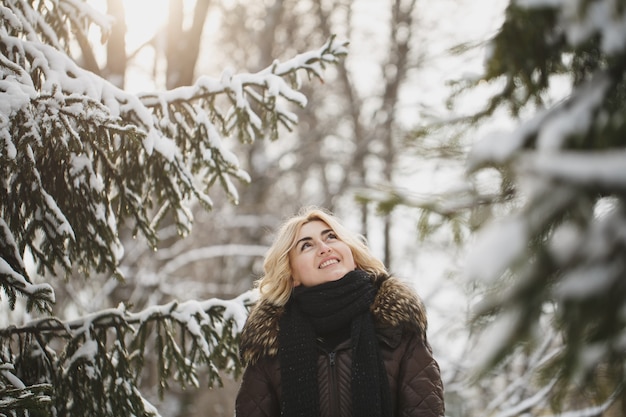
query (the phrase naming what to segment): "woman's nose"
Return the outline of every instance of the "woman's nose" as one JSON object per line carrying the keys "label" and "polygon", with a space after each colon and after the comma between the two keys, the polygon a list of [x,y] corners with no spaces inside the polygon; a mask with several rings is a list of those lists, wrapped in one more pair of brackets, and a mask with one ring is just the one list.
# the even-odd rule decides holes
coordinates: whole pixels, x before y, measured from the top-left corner
{"label": "woman's nose", "polygon": [[331,250],[331,249],[326,243],[322,242],[319,247],[319,253],[322,254],[323,254]]}

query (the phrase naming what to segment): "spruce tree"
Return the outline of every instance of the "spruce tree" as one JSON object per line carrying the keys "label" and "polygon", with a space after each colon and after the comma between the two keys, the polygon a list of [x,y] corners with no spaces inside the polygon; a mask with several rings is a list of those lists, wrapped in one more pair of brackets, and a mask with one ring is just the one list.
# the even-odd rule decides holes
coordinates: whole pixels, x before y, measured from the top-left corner
{"label": "spruce tree", "polygon": [[[211,191],[217,185],[237,204],[238,196],[235,181],[250,181],[224,140],[232,138],[248,144],[262,138],[278,139],[280,128],[290,129],[298,122],[289,105],[305,106],[307,98],[299,91],[302,74],[321,79],[324,68],[346,53],[346,44],[332,37],[323,46],[257,72],[236,74],[226,70],[219,79],[202,76],[192,85],[155,93],[131,94],[79,66],[71,57],[73,42],[86,40],[89,27],[97,24],[106,35],[111,23],[83,1],[60,0],[51,2],[7,0],[0,7],[0,261],[0,285],[10,308],[23,299],[27,310],[44,314],[26,325],[0,328],[0,415],[106,416],[159,415],[138,390],[146,352],[157,354],[159,388],[162,393],[173,382],[186,386],[198,386],[200,370],[208,373],[208,385],[219,384],[219,371],[240,372],[236,340],[254,294],[247,293],[236,299],[176,302],[132,313],[124,305],[67,322],[48,314],[55,300],[53,287],[40,279],[48,275],[68,277],[77,272],[85,278],[94,273],[111,273],[121,280],[125,279],[118,265],[125,250],[118,236],[121,224],[129,224],[155,248],[158,241],[157,228],[163,219],[172,219],[182,237],[192,229],[191,203],[198,200],[208,209],[212,208]],[[27,267],[26,257],[30,257],[37,270],[35,276]]]}
{"label": "spruce tree", "polygon": [[[515,2],[509,4],[503,25],[492,41],[483,81],[500,82],[501,88],[491,98],[483,115],[503,106],[514,115],[521,115],[518,127],[508,135],[488,137],[474,145],[469,157],[469,170],[473,173],[494,167],[501,175],[501,202],[512,202],[509,214],[485,231],[476,254],[479,261],[470,265],[473,277],[495,284],[478,310],[481,317],[493,316],[507,322],[499,343],[493,346],[492,361],[496,362],[520,343],[539,342],[542,337],[535,331],[547,313],[563,338],[562,350],[543,368],[563,383],[603,384],[604,399],[621,391],[624,382],[623,365],[626,358],[622,343],[626,330],[623,312],[626,307],[625,276],[626,234],[625,168],[626,124],[625,114],[626,72],[626,9],[622,3],[610,1],[580,2]],[[487,251],[505,243],[508,249],[490,253],[499,258],[485,264]]]}
{"label": "spruce tree", "polygon": [[469,119],[478,122],[505,108],[513,118],[515,127],[510,131],[490,135],[472,146],[468,159],[468,170],[471,176],[497,171],[501,190],[495,199],[478,197],[476,205],[497,204],[496,216],[480,230],[475,248],[470,253],[466,273],[484,289],[473,320],[483,337],[479,340],[484,374],[493,376],[522,356],[530,357],[525,384],[503,393],[497,406],[516,411],[512,415],[545,413],[548,408],[564,411],[578,410],[576,415],[601,415],[612,406],[618,415],[624,415],[626,403],[623,399],[626,325],[626,286],[624,280],[626,273],[626,153],[626,80],[626,9],[623,3],[605,0],[573,2],[511,1],[500,29],[489,43],[484,76],[467,84],[471,89],[487,82],[497,87],[485,106]]}
{"label": "spruce tree", "polygon": [[[412,138],[422,152],[427,138],[454,137],[436,149],[445,157],[463,155],[467,182],[445,194],[419,198],[403,190],[364,193],[363,197],[378,201],[380,210],[388,212],[398,205],[416,207],[422,214],[417,228],[426,235],[447,228],[457,242],[472,242],[461,268],[475,304],[471,316],[476,355],[467,355],[472,364],[463,364],[463,371],[478,367],[478,380],[461,371],[459,379],[470,380],[461,396],[480,391],[481,407],[474,415],[547,415],[555,410],[582,416],[626,415],[625,383],[626,295],[626,96],[626,7],[623,1],[600,0],[588,1],[509,0],[500,29],[485,44],[484,72],[458,81],[449,103],[455,112],[439,122],[415,131]],[[460,127],[482,127],[499,118],[510,128],[471,138],[477,130],[469,129],[459,134],[454,131]],[[452,106],[462,100],[474,107],[463,115]],[[467,51],[476,45],[460,45],[458,51]]]}

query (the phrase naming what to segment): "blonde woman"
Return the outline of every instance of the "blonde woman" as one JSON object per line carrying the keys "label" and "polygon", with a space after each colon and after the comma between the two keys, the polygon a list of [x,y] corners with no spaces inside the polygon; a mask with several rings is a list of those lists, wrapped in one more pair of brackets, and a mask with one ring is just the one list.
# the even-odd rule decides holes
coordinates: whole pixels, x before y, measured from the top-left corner
{"label": "blonde woman", "polygon": [[424,307],[419,298],[409,287],[387,273],[384,264],[372,254],[359,235],[349,232],[333,215],[319,208],[307,208],[285,222],[279,230],[275,241],[267,253],[264,264],[264,276],[257,282],[261,298],[252,310],[241,335],[241,356],[246,367],[236,401],[236,417],[351,417],[410,417],[439,417],[444,415],[443,388],[438,364],[433,357],[426,336],[427,321]]}

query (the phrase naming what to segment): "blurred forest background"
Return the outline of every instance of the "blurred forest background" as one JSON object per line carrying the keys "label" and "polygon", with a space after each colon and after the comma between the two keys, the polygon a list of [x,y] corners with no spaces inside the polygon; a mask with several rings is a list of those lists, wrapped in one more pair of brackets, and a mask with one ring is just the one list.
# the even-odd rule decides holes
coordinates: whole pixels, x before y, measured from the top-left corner
{"label": "blurred forest background", "polygon": [[[422,240],[426,221],[415,208],[397,207],[387,212],[369,199],[387,198],[397,190],[417,198],[454,187],[464,171],[460,151],[450,144],[439,148],[463,128],[450,127],[429,135],[415,133],[424,126],[452,117],[444,103],[450,90],[446,83],[473,70],[480,71],[482,51],[472,51],[464,56],[454,56],[450,48],[467,41],[480,43],[493,33],[503,16],[504,1],[491,1],[477,9],[471,2],[361,1],[192,1],[174,0],[157,5],[147,5],[134,15],[125,16],[130,3],[119,0],[108,0],[104,9],[126,25],[115,25],[106,45],[106,57],[83,55],[85,67],[131,91],[168,89],[192,84],[201,73],[217,77],[227,67],[252,73],[271,65],[273,60],[291,56],[324,42],[332,33],[350,42],[348,55],[335,67],[329,68],[323,85],[316,80],[304,84],[303,91],[308,98],[307,107],[296,110],[299,121],[293,132],[283,131],[278,142],[257,141],[250,146],[230,143],[252,180],[249,185],[239,184],[240,204],[233,206],[225,195],[212,197],[216,205],[209,213],[200,207],[195,211],[192,235],[178,241],[175,227],[159,230],[162,241],[155,253],[141,239],[125,241],[128,255],[123,260],[127,281],[121,284],[109,277],[105,282],[91,281],[92,293],[74,289],[71,280],[57,296],[70,301],[57,304],[81,314],[126,302],[138,309],[175,300],[235,297],[250,288],[261,273],[262,256],[279,221],[308,203],[326,207],[367,237],[375,251],[394,272],[413,283],[430,307],[432,342],[446,378],[450,378],[466,342],[457,335],[466,319],[467,301],[449,273],[456,267],[454,232],[447,231]],[[237,381],[225,377],[226,389],[173,392],[159,405],[163,415],[232,415]],[[168,11],[154,33],[145,33],[150,14],[145,8]],[[140,41],[127,34],[138,33]]]}
{"label": "blurred forest background", "polygon": [[[293,132],[284,131],[278,142],[256,141],[252,146],[230,143],[252,181],[247,185],[238,183],[240,202],[234,207],[225,195],[212,196],[216,206],[208,213],[200,205],[194,213],[194,231],[181,241],[174,226],[158,231],[162,240],[156,253],[143,240],[129,238],[123,243],[128,251],[122,263],[127,280],[123,284],[105,276],[77,289],[70,279],[57,291],[58,307],[80,315],[126,302],[135,310],[175,300],[217,298],[230,299],[251,288],[261,273],[262,256],[279,222],[308,203],[326,207],[367,237],[375,251],[395,273],[413,283],[430,308],[432,343],[448,379],[467,343],[457,337],[467,317],[467,300],[450,274],[454,270],[460,226],[445,226],[446,231],[423,239],[428,220],[415,208],[394,207],[393,197],[399,191],[414,199],[457,187],[463,173],[462,151],[454,146],[454,140],[465,127],[447,127],[428,135],[420,133],[422,127],[453,117],[445,103],[451,88],[445,84],[482,67],[481,50],[468,51],[465,56],[453,55],[451,48],[466,42],[479,44],[491,36],[503,18],[504,1],[492,1],[477,8],[470,2],[362,1],[172,1],[140,6],[119,0],[109,0],[101,9],[117,18],[103,56],[97,48],[83,48],[82,65],[130,91],[149,91],[191,85],[200,74],[218,76],[226,68],[253,73],[270,65],[274,59],[295,55],[325,41],[332,33],[350,42],[348,55],[335,67],[329,68],[323,85],[316,80],[304,84],[303,91],[308,98],[307,107],[296,110],[299,121]],[[171,392],[162,403],[153,398],[164,415],[201,415],[212,409],[212,415],[231,415],[237,382],[227,377],[225,390]],[[163,412],[162,406],[180,409],[179,414]],[[161,27],[145,20],[162,18]],[[136,15],[125,15],[131,6]],[[162,10],[157,15],[146,8]],[[145,27],[156,27],[152,34]]]}

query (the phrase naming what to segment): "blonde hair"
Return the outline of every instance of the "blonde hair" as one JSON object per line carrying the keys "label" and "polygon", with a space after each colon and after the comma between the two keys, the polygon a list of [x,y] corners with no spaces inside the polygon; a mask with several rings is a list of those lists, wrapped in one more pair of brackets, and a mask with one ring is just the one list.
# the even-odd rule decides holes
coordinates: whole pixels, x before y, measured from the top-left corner
{"label": "blonde hair", "polygon": [[299,231],[304,224],[318,220],[327,224],[335,233],[338,239],[344,242],[350,248],[357,268],[374,275],[385,274],[386,269],[383,263],[371,253],[362,236],[347,230],[334,215],[324,209],[316,207],[305,207],[294,216],[286,220],[278,230],[275,240],[265,256],[264,265],[264,275],[257,282],[262,300],[266,300],[275,305],[282,306],[289,300],[293,287],[293,282],[289,257],[290,250],[294,247]]}

